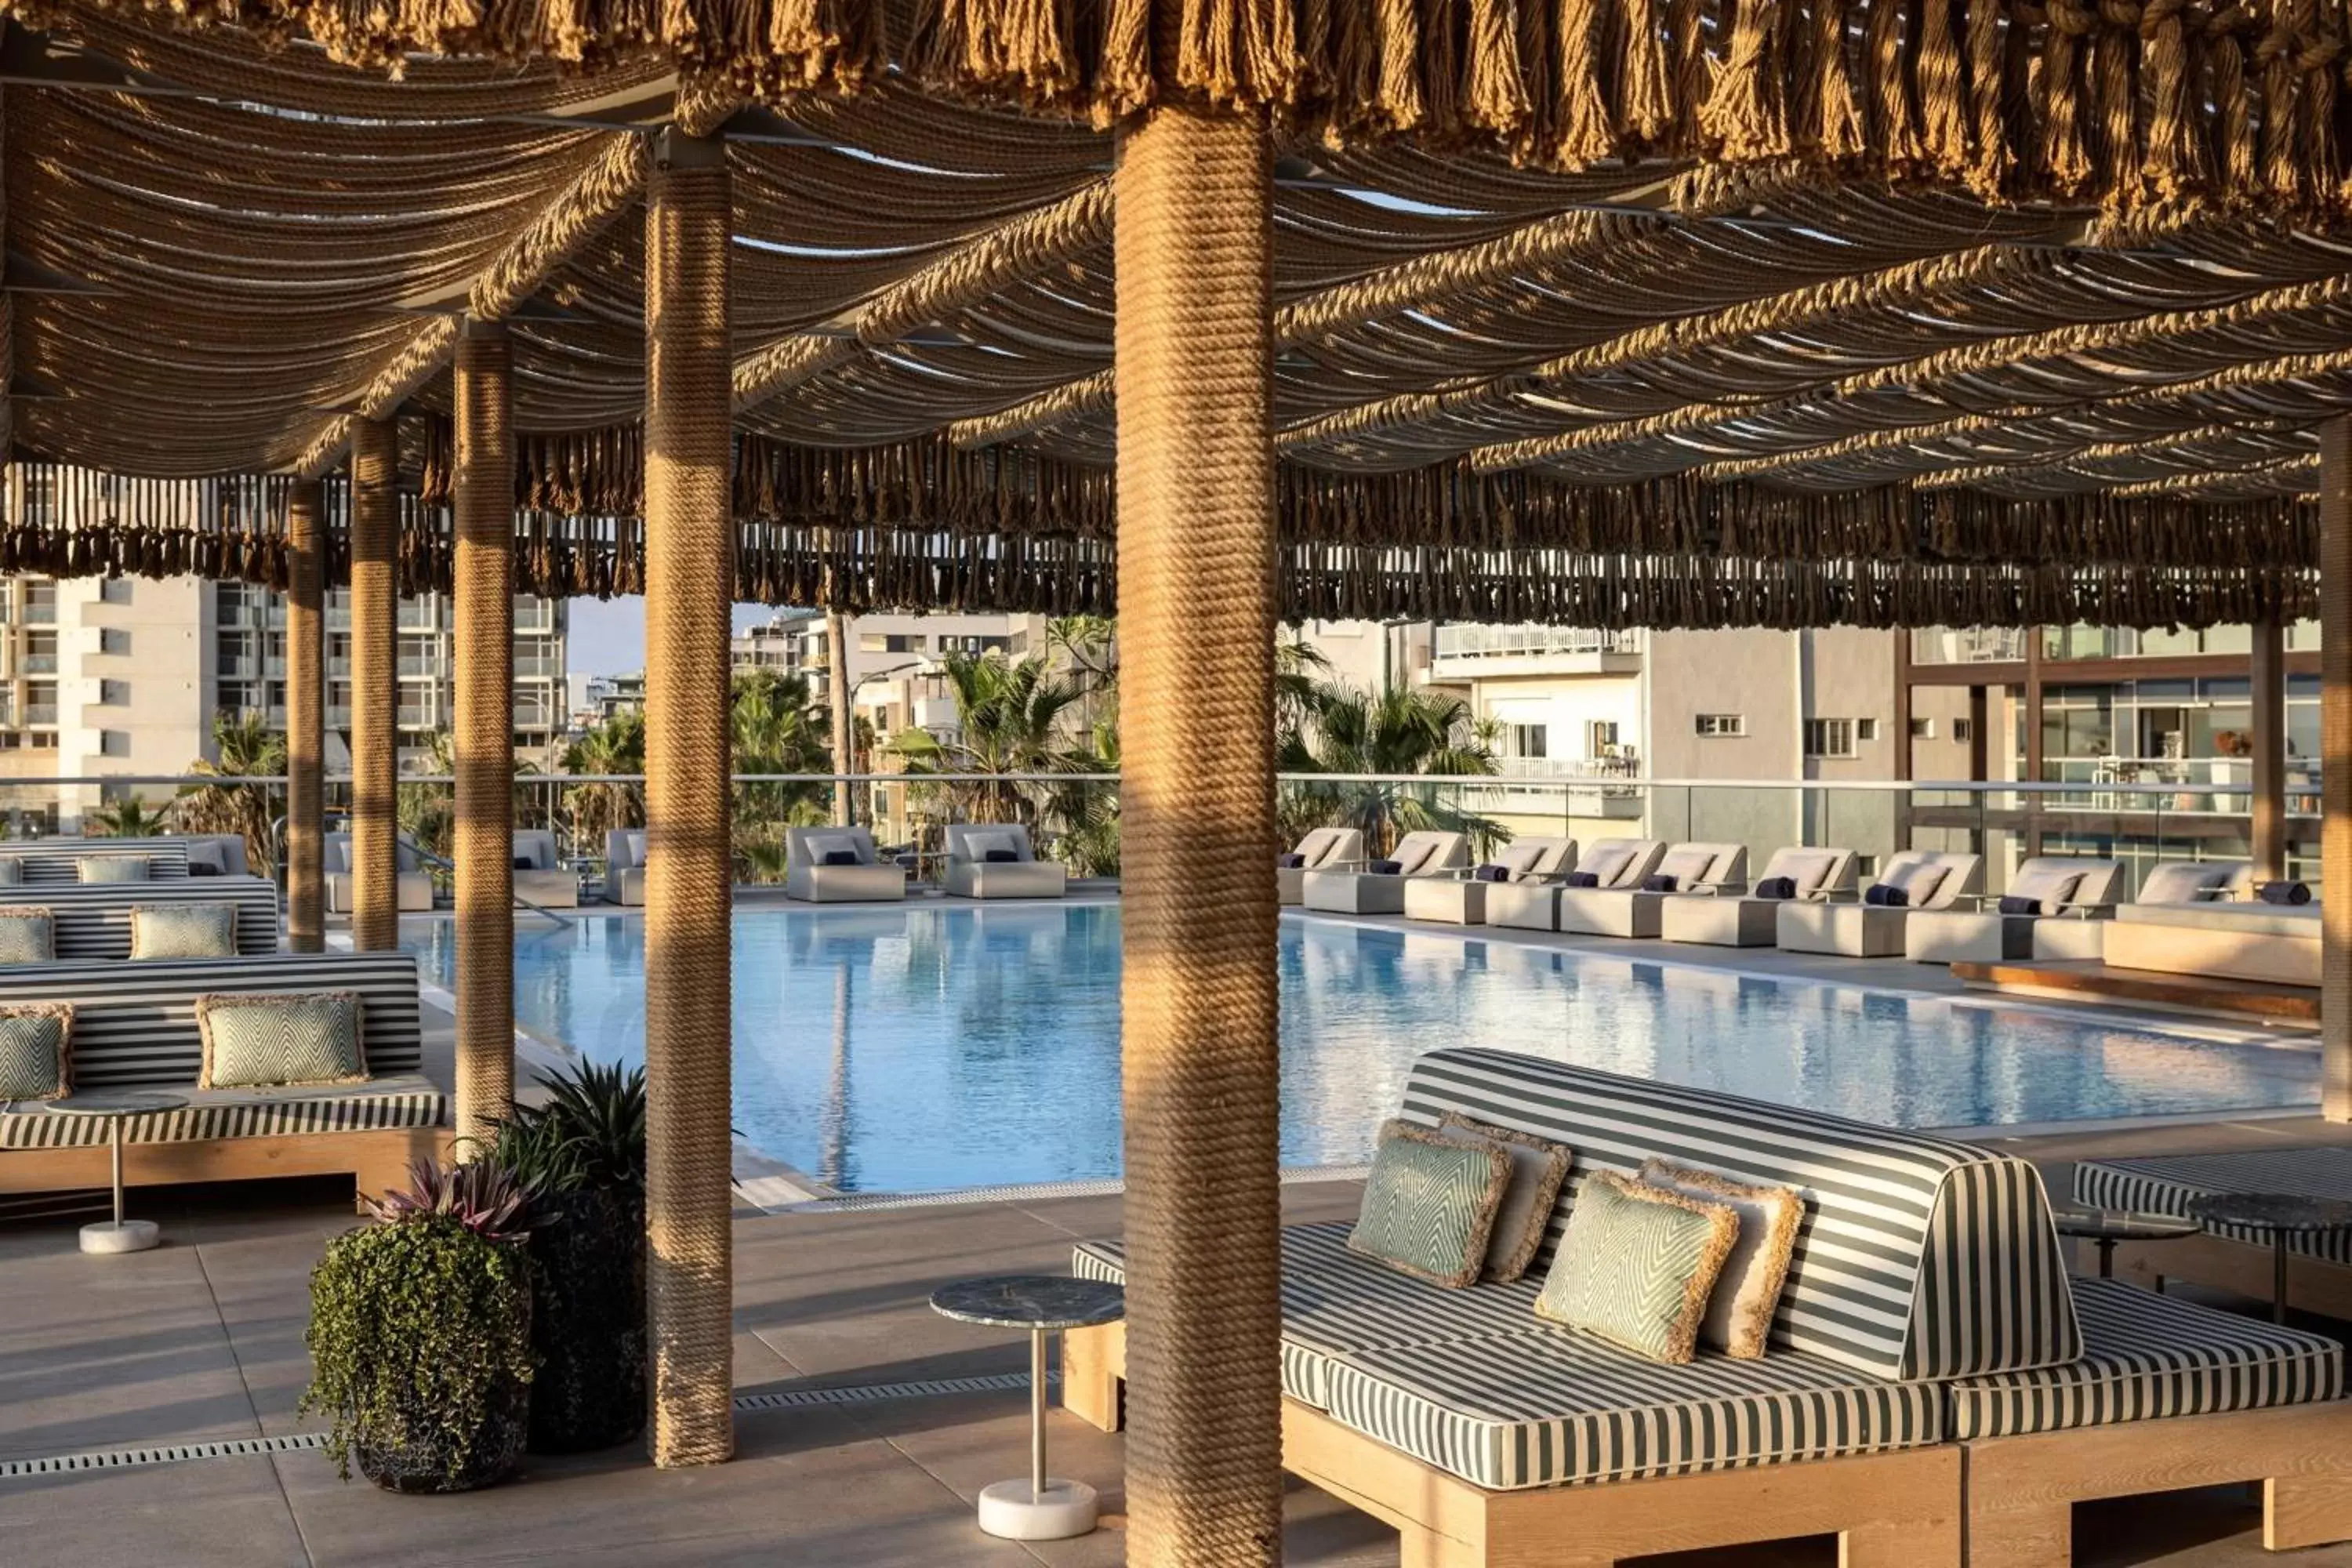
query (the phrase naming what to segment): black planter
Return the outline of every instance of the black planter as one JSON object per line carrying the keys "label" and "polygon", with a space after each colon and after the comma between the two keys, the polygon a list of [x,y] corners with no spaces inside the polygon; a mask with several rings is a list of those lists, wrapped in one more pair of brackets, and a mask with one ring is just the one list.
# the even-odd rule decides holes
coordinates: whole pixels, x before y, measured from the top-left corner
{"label": "black planter", "polygon": [[438,1441],[436,1413],[422,1410],[409,1415],[406,1423],[413,1439],[393,1447],[376,1447],[363,1438],[354,1440],[352,1454],[362,1476],[381,1489],[397,1493],[447,1493],[467,1491],[491,1486],[509,1477],[522,1455],[530,1422],[530,1385],[504,1378],[491,1394],[488,1412],[471,1446],[471,1459],[452,1474],[446,1447]]}
{"label": "black planter", "polygon": [[611,1447],[637,1438],[646,1420],[644,1210],[642,1201],[594,1189],[542,1199],[538,1206],[545,1220],[531,1235],[534,1352],[539,1361],[530,1405],[530,1447],[543,1453],[576,1452]]}

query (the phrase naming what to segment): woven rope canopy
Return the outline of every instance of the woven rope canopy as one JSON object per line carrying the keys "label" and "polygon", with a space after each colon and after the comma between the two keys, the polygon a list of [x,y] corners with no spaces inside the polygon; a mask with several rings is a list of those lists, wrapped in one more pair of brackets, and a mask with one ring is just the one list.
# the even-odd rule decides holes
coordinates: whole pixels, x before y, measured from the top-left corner
{"label": "woven rope canopy", "polygon": [[[1177,92],[1272,108],[1277,124],[1276,400],[1286,613],[1650,624],[2202,623],[2310,613],[2318,420],[2352,405],[2343,5],[2035,6],[2014,0],[1576,0],[1559,7],[1443,0],[1382,5],[1183,5],[1179,47],[1150,69],[1143,6],[881,8],[839,0],[759,6],[216,5],[173,26],[126,10],[20,5],[5,66],[10,425],[19,464],[0,570],[199,572],[284,584],[287,488],[343,460],[352,417],[400,416],[409,506],[401,560],[410,587],[449,582],[449,365],[461,314],[510,324],[521,585],[557,595],[641,587],[645,131],[726,131],[731,172],[738,591],[768,602],[1080,611],[1114,605],[1111,167],[1119,117]],[[210,489],[135,481],[231,477]]]}

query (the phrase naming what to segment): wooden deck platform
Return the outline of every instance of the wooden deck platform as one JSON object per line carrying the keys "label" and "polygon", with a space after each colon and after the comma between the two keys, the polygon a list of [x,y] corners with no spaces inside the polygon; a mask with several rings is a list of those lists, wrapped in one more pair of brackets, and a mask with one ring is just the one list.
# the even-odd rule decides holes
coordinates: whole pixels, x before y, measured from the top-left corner
{"label": "wooden deck platform", "polygon": [[2140,1007],[2257,1020],[2267,1023],[2317,1026],[2320,1016],[2320,992],[2315,987],[2242,981],[2116,967],[2094,961],[1954,962],[1949,972],[1971,988],[2074,1001],[2111,1001]]}

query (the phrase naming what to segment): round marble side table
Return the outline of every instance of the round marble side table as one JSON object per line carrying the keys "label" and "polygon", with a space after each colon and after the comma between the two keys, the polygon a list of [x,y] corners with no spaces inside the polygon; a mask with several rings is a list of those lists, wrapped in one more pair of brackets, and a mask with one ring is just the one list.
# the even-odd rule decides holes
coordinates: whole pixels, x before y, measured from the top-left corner
{"label": "round marble side table", "polygon": [[79,1235],[80,1251],[94,1254],[121,1254],[150,1249],[159,1245],[160,1228],[153,1221],[125,1220],[122,1157],[122,1129],[125,1119],[182,1109],[189,1103],[186,1097],[163,1091],[125,1090],[79,1094],[46,1103],[43,1109],[49,1115],[100,1118],[107,1121],[110,1152],[112,1219],[82,1226]]}
{"label": "round marble side table", "polygon": [[2294,1237],[2352,1229],[2352,1201],[2273,1194],[2218,1194],[2190,1200],[2188,1213],[2206,1226],[2242,1229],[2270,1236],[2273,1251],[2273,1321],[2284,1323],[2288,1306],[2288,1243]]}
{"label": "round marble side table", "polygon": [[1097,1493],[1086,1483],[1048,1477],[1046,1464],[1046,1334],[1112,1322],[1124,1315],[1124,1290],[1117,1284],[1057,1276],[1012,1276],[972,1279],[943,1287],[929,1300],[934,1310],[950,1319],[992,1327],[1027,1330],[1031,1334],[1031,1473],[1028,1479],[993,1483],[981,1492],[977,1520],[982,1531],[1004,1539],[1036,1541],[1066,1539],[1089,1533],[1096,1526]]}
{"label": "round marble side table", "polygon": [[2154,1241],[2180,1239],[2201,1233],[2202,1227],[2197,1220],[2156,1213],[2059,1206],[2053,1209],[2056,1231],[2062,1237],[2093,1240],[2097,1244],[2100,1279],[2112,1279],[2115,1249],[2122,1240]]}

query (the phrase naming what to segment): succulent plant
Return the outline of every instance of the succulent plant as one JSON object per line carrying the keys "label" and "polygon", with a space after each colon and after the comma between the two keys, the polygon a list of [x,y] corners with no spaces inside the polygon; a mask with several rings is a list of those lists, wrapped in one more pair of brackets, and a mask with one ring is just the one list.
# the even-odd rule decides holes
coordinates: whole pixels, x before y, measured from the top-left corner
{"label": "succulent plant", "polygon": [[411,1163],[409,1186],[387,1191],[381,1198],[366,1200],[374,1219],[386,1224],[402,1224],[429,1218],[447,1218],[486,1241],[519,1242],[532,1229],[531,1193],[511,1170],[493,1157],[486,1156],[446,1168],[424,1158]]}
{"label": "succulent plant", "polygon": [[549,1079],[547,1101],[539,1106],[518,1106],[511,1116],[499,1125],[491,1147],[499,1162],[519,1173],[533,1191],[553,1193],[593,1188],[635,1197],[643,1193],[646,1127],[646,1081],[644,1068],[582,1063]]}

